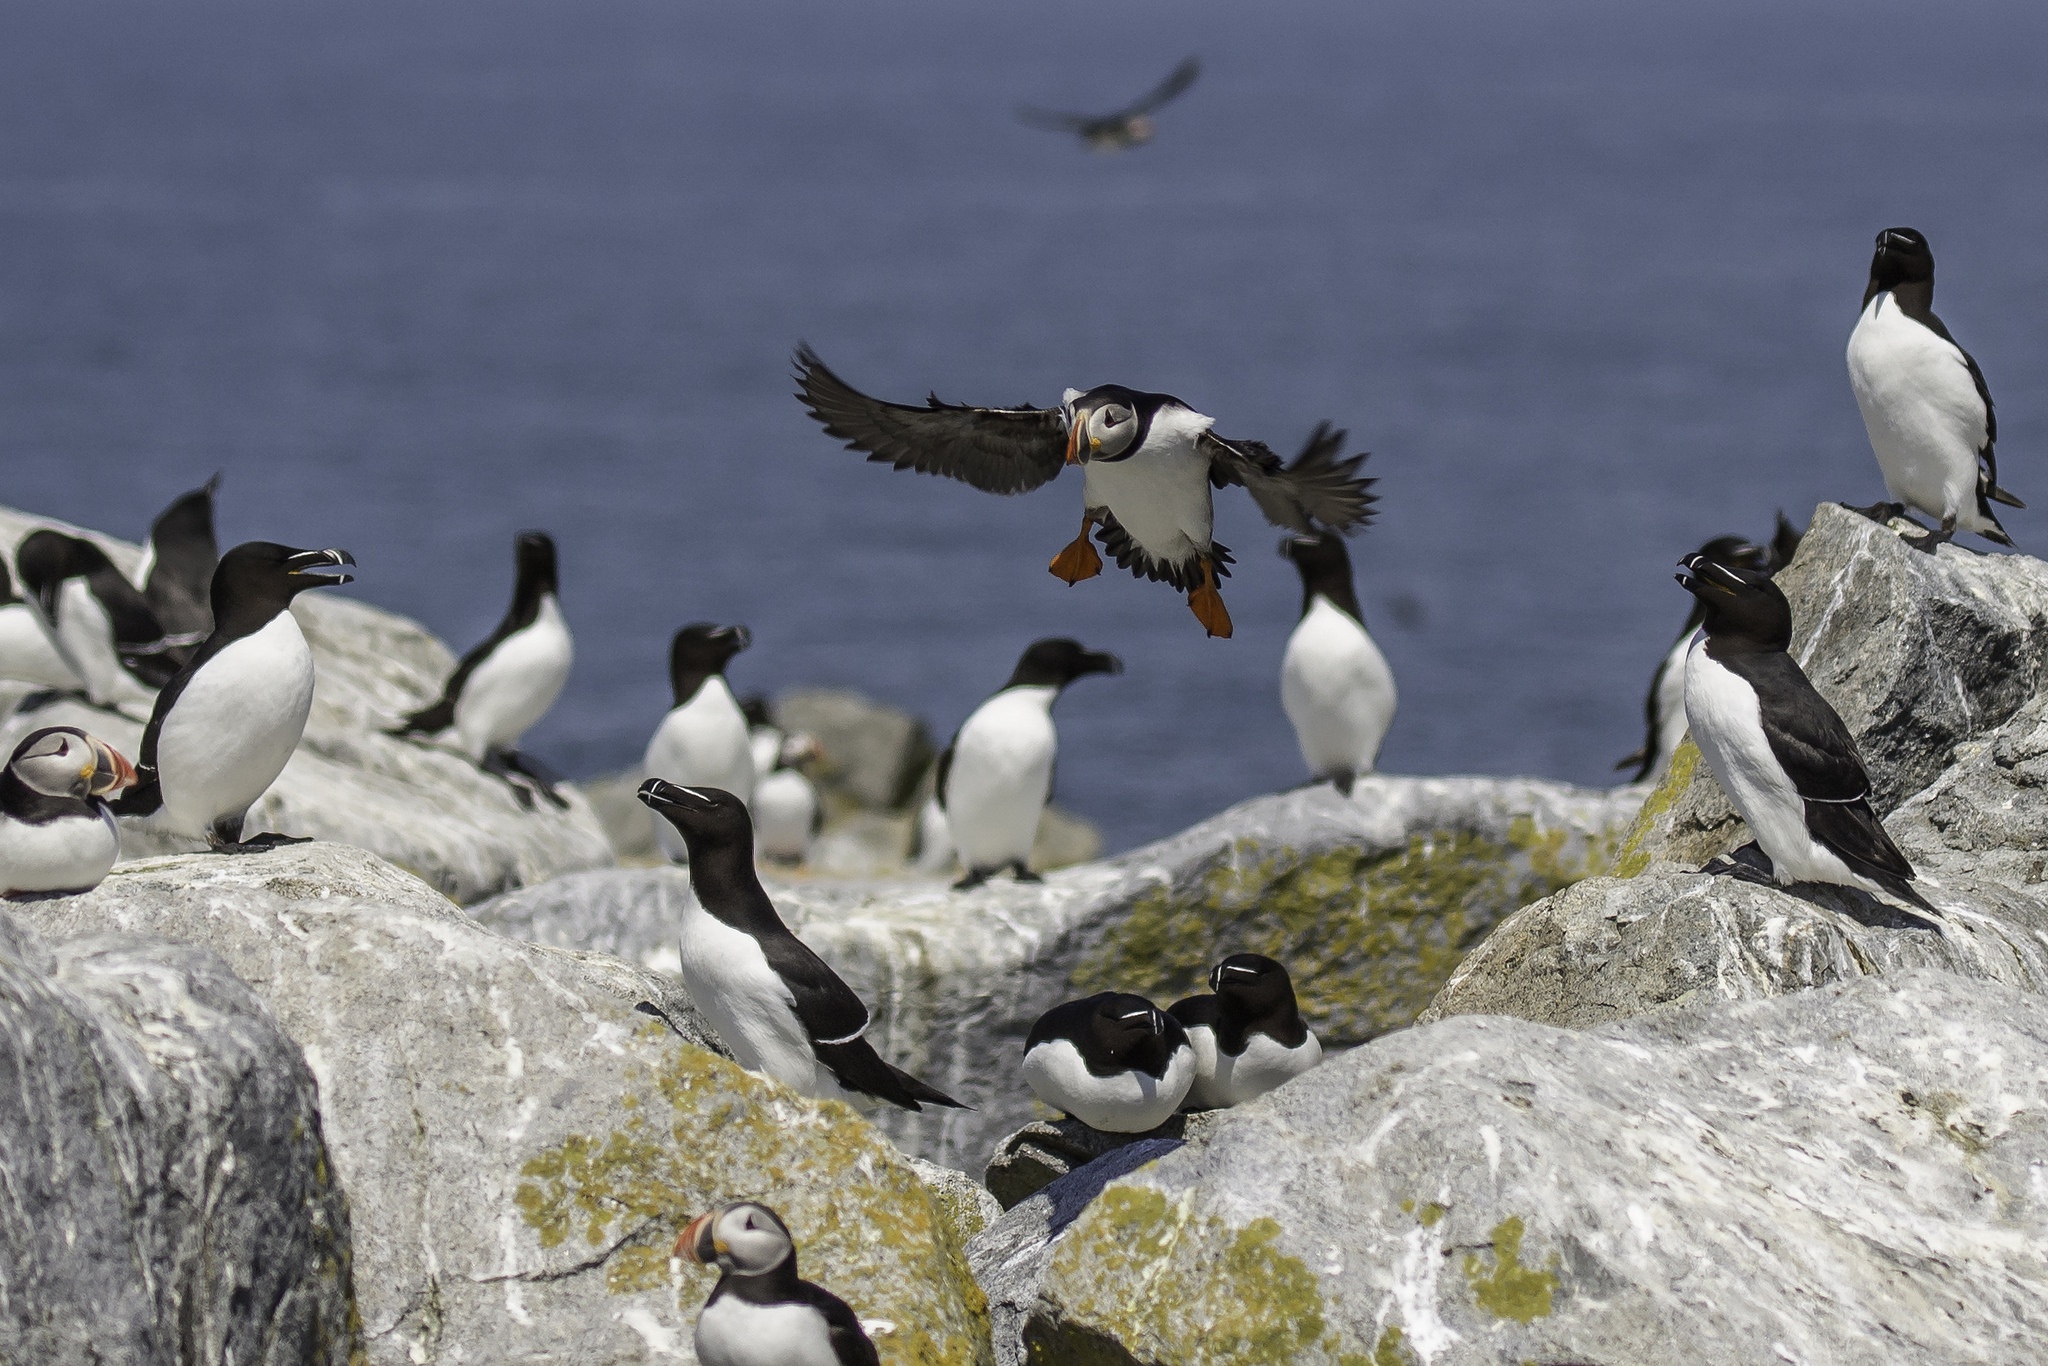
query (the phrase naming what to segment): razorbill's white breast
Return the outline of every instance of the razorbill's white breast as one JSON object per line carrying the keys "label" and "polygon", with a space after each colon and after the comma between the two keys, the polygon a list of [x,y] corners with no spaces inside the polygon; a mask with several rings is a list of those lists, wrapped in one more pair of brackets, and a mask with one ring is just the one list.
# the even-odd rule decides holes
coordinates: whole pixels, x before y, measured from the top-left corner
{"label": "razorbill's white breast", "polygon": [[1104,1132],[1144,1132],[1164,1124],[1185,1100],[1195,1075],[1195,1058],[1182,1024],[1141,996],[1110,991],[1057,1006],[1040,1017],[1028,1034],[1022,1070],[1028,1085],[1042,1102]]}
{"label": "razorbill's white breast", "polygon": [[791,865],[803,863],[822,824],[823,810],[817,789],[808,774],[809,767],[820,759],[822,752],[816,740],[807,733],[799,732],[782,738],[775,767],[757,783],[751,807],[760,854],[771,861]]}
{"label": "razorbill's white breast", "polygon": [[83,692],[83,682],[55,647],[38,611],[15,590],[4,556],[0,558],[0,678],[63,692]]}
{"label": "razorbill's white breast", "polygon": [[700,1312],[694,1334],[695,1354],[702,1366],[880,1366],[877,1352],[851,1308],[835,1295],[799,1277],[793,1237],[775,1210],[755,1202],[734,1202],[693,1219],[676,1241],[673,1255],[698,1264],[717,1267],[724,1273]]}
{"label": "razorbill's white breast", "polygon": [[1197,1064],[1185,1105],[1189,1109],[1225,1108],[1247,1102],[1321,1063],[1323,1054],[1318,1040],[1301,1019],[1288,973],[1276,960],[1244,952],[1227,957],[1210,972],[1211,994],[1186,998],[1170,1007],[1168,1012],[1185,1027]]}
{"label": "razorbill's white breast", "polygon": [[[733,793],[746,803],[752,799],[756,779],[750,727],[723,674],[732,657],[749,646],[751,638],[746,627],[693,623],[676,632],[670,649],[670,673],[674,704],[655,731],[644,754],[643,767],[648,776],[683,786],[710,787]],[[687,857],[685,841],[667,820],[655,819],[658,845],[673,862]]]}
{"label": "razorbill's white breast", "polygon": [[1292,537],[1281,543],[1281,552],[1298,568],[1303,586],[1303,609],[1283,655],[1281,678],[1282,702],[1313,780],[1330,782],[1348,796],[1357,776],[1374,770],[1381,744],[1395,712],[1399,697],[1390,668],[1365,626],[1354,589],[1350,562],[1341,536],[1324,531],[1311,537]]}
{"label": "razorbill's white breast", "polygon": [[1036,640],[1024,651],[1007,683],[973,712],[938,759],[936,799],[945,814],[952,845],[966,871],[957,888],[974,888],[1000,869],[1010,868],[1020,880],[1037,881],[1027,865],[1040,820],[1050,795],[1058,742],[1050,711],[1065,685],[1092,673],[1120,673],[1122,666],[1115,656],[1087,649],[1067,637]]}
{"label": "razorbill's white breast", "polygon": [[88,891],[102,880],[119,855],[119,835],[105,799],[134,783],[136,772],[123,756],[95,737],[73,727],[49,727],[32,732],[18,744],[0,777],[0,896]]}
{"label": "razorbill's white breast", "polygon": [[691,999],[743,1067],[769,1076],[803,1094],[864,1105],[879,1101],[916,1111],[929,1104],[960,1108],[959,1103],[883,1060],[863,1037],[871,1019],[865,1005],[837,974],[786,928],[755,872],[753,829],[746,805],[732,792],[681,786],[653,777],[639,789],[638,799],[676,828],[687,846],[692,894],[686,903],[680,937],[681,974]]}
{"label": "razorbill's white breast", "polygon": [[189,656],[189,649],[166,636],[141,594],[93,542],[45,527],[29,534],[16,550],[16,563],[26,598],[34,605],[52,646],[84,684],[90,702],[138,717],[147,715],[158,688],[169,682]]}

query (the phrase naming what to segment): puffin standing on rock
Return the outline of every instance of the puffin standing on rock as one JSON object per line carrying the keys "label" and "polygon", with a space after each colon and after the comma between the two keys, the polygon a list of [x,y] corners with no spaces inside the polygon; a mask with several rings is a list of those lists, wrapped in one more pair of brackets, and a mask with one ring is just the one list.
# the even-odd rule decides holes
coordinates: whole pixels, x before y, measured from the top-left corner
{"label": "puffin standing on rock", "polygon": [[1295,564],[1304,586],[1302,611],[1282,657],[1281,699],[1314,782],[1329,781],[1348,797],[1358,775],[1372,772],[1399,699],[1390,667],[1365,627],[1354,588],[1350,561],[1342,539],[1331,532],[1292,537],[1281,542],[1281,554]]}
{"label": "puffin standing on rock", "polygon": [[718,1267],[723,1274],[700,1312],[694,1332],[694,1351],[702,1366],[879,1366],[879,1354],[850,1307],[835,1295],[799,1277],[793,1239],[780,1217],[766,1205],[751,1201],[729,1203],[693,1220],[675,1241],[674,1256],[701,1265]]}
{"label": "puffin standing on rock", "polygon": [[638,789],[638,799],[675,828],[686,843],[692,896],[686,900],[680,937],[680,972],[690,997],[743,1068],[769,1076],[806,1096],[843,1100],[861,1107],[877,1100],[915,1111],[927,1104],[966,1109],[956,1101],[883,1060],[863,1037],[871,1021],[867,1007],[833,970],[788,930],[761,885],[755,868],[752,825],[746,805],[732,792],[683,786],[652,777]]}
{"label": "puffin standing on rock", "polygon": [[1022,1070],[1028,1084],[1039,1100],[1095,1129],[1106,1132],[1140,1133],[1156,1128],[1171,1118],[1187,1097],[1196,1073],[1195,1055],[1181,1023],[1140,995],[1107,992],[1056,1006],[1036,1020],[1027,1038]]}
{"label": "puffin standing on rock", "polygon": [[[749,647],[752,638],[746,627],[692,623],[678,631],[671,643],[670,672],[674,704],[651,738],[642,760],[645,773],[673,784],[717,789],[736,794],[743,803],[751,802],[757,778],[751,728],[723,673],[733,656]],[[668,821],[656,820],[657,844],[672,862],[687,858],[687,843]]]}
{"label": "puffin standing on rock", "polygon": [[1282,964],[1261,955],[1242,953],[1228,956],[1212,970],[1209,979],[1212,994],[1185,998],[1168,1008],[1185,1029],[1195,1056],[1195,1075],[1185,1104],[1188,1109],[1226,1108],[1247,1102],[1318,1065],[1323,1057],[1319,1042],[1301,1019],[1289,976]]}
{"label": "puffin standing on rock", "polygon": [[18,744],[0,777],[0,896],[84,892],[101,882],[118,857],[120,836],[105,799],[134,783],[137,774],[128,761],[108,744],[75,727],[49,727],[31,733]]}
{"label": "puffin standing on rock", "polygon": [[1229,441],[1213,434],[1214,420],[1174,397],[1111,385],[1066,391],[1060,407],[976,408],[943,403],[933,394],[925,408],[894,404],[862,394],[844,383],[805,345],[795,352],[798,397],[827,433],[877,462],[958,479],[982,490],[1005,495],[1025,492],[1049,482],[1070,464],[1084,467],[1084,512],[1080,533],[1049,565],[1052,573],[1071,585],[1100,574],[1103,560],[1090,543],[1092,531],[1121,567],[1187,593],[1190,608],[1211,637],[1230,637],[1233,627],[1216,585],[1233,558],[1213,537],[1212,486],[1243,485],[1270,522],[1306,536],[1323,529],[1346,534],[1370,520],[1372,480],[1355,476],[1365,454],[1337,459],[1346,434],[1323,423],[1290,466],[1261,441]]}

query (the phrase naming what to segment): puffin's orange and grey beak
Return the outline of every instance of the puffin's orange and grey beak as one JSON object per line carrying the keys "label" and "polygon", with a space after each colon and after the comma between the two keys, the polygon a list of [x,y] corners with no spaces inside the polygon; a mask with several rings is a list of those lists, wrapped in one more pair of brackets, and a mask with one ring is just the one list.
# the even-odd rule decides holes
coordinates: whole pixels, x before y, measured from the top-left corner
{"label": "puffin's orange and grey beak", "polygon": [[711,1265],[721,1251],[712,1228],[716,1211],[698,1216],[689,1223],[678,1237],[672,1255],[700,1265]]}
{"label": "puffin's orange and grey beak", "polygon": [[1081,453],[1083,438],[1091,412],[1087,409],[1075,409],[1069,427],[1069,436],[1064,463],[1070,465],[1077,465],[1085,462]]}
{"label": "puffin's orange and grey beak", "polygon": [[89,745],[96,761],[90,775],[88,789],[92,796],[104,797],[128,788],[138,780],[136,770],[126,758],[103,741],[89,737]]}

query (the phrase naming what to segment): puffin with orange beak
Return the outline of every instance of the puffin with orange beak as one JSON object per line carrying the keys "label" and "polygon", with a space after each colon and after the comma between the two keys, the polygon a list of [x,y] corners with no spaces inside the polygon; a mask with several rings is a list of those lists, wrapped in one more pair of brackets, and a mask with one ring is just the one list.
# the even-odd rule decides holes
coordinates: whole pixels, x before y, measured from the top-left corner
{"label": "puffin with orange beak", "polygon": [[702,1366],[879,1366],[878,1352],[848,1304],[818,1285],[799,1279],[794,1241],[782,1219],[766,1205],[745,1201],[726,1204],[694,1219],[676,1240],[674,1257],[721,1270],[722,1276],[699,1314],[694,1337],[695,1353]]}
{"label": "puffin with orange beak", "polygon": [[1269,521],[1305,537],[1324,530],[1349,535],[1372,516],[1371,479],[1357,477],[1364,453],[1338,458],[1346,433],[1321,423],[1290,465],[1262,442],[1228,440],[1213,433],[1214,420],[1172,396],[1111,385],[1065,392],[1060,407],[977,408],[943,403],[934,394],[923,408],[891,403],[857,392],[829,370],[809,347],[801,345],[795,354],[797,396],[827,433],[878,462],[961,480],[985,491],[1006,495],[1026,492],[1049,482],[1070,464],[1084,470],[1084,510],[1080,533],[1050,561],[1050,572],[1071,585],[1100,574],[1103,560],[1090,541],[1091,533],[1124,570],[1186,592],[1191,610],[1211,637],[1229,637],[1233,627],[1217,587],[1233,560],[1228,549],[1213,540],[1213,487],[1243,486]]}
{"label": "puffin with orange beak", "polygon": [[0,777],[0,896],[85,892],[98,885],[120,852],[118,831],[106,799],[136,782],[136,771],[127,759],[105,742],[77,728],[62,726],[39,729],[20,741]]}

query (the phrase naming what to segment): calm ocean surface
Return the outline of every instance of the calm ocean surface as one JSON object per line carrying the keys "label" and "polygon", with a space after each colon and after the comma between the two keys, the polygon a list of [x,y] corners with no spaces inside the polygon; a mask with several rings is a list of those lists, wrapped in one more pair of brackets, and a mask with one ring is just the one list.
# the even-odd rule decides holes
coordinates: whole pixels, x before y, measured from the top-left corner
{"label": "calm ocean surface", "polygon": [[[666,705],[665,641],[686,620],[744,621],[758,642],[731,671],[738,690],[844,684],[902,703],[948,734],[1034,636],[1066,633],[1125,657],[1123,678],[1084,680],[1063,703],[1059,796],[1126,847],[1300,776],[1276,678],[1299,589],[1243,495],[1218,499],[1237,638],[1208,642],[1174,594],[1117,574],[1068,590],[1043,568],[1078,521],[1078,480],[1011,501],[865,464],[820,434],[788,395],[787,353],[805,338],[854,383],[891,397],[1042,403],[1103,380],[1165,390],[1289,452],[1319,417],[1348,426],[1381,480],[1382,520],[1353,544],[1364,606],[1403,690],[1382,763],[1393,772],[1534,773],[1596,784],[1639,739],[1641,691],[1687,608],[1671,563],[1713,533],[1766,534],[1774,511],[1882,493],[1842,367],[1876,230],[1901,222],[1928,232],[1940,263],[1937,308],[1984,368],[2000,408],[2004,481],[2037,507],[2007,520],[2024,549],[2048,548],[2048,251],[2048,5],[1894,3],[1677,8],[1637,4],[1065,3],[1043,5],[239,0],[17,0],[0,19],[0,501],[136,537],[162,502],[221,469],[223,537],[349,547],[363,566],[355,595],[416,617],[463,649],[490,629],[509,598],[512,532],[538,525],[561,541],[577,674],[527,748],[577,775],[631,763]],[[1106,158],[1013,121],[1016,102],[1112,108],[1193,51],[1208,68],[1147,149]]]}

